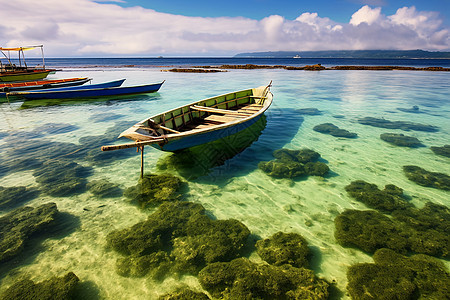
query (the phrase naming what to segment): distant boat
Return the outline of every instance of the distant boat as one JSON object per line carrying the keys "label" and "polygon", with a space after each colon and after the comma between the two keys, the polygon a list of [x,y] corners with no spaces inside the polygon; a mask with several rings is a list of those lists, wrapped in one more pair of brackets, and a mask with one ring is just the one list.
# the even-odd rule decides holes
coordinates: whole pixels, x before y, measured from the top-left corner
{"label": "distant boat", "polygon": [[80,87],[56,89],[34,92],[25,92],[7,93],[7,97],[11,96],[16,97],[23,98],[27,100],[50,99],[69,99],[90,98],[94,98],[112,96],[117,96],[133,94],[150,93],[158,91],[163,83],[144,85],[139,86],[119,87],[125,79],[121,80],[114,83],[120,83],[119,86],[113,87],[104,87],[105,84],[81,86]]}
{"label": "distant boat", "polygon": [[301,56],[297,55],[296,55],[292,58],[298,59],[296,58],[301,58]]}
{"label": "distant boat", "polygon": [[[0,51],[1,53],[7,61],[7,63],[3,63],[0,59],[0,82],[22,81],[31,80],[37,80],[45,78],[51,73],[55,72],[55,69],[45,69],[45,62],[43,52],[43,45],[39,45],[40,46],[20,47],[10,48],[0,47]],[[29,50],[35,49],[36,48],[41,48],[42,58],[43,63],[41,67],[28,67],[25,60],[24,51]],[[18,52],[18,64],[17,66],[11,58],[10,52]]]}
{"label": "distant boat", "polygon": [[30,81],[16,82],[4,83],[0,83],[0,92],[9,92],[16,91],[35,90],[55,88],[81,85],[91,80],[90,78],[85,77],[81,78],[72,78],[62,79],[48,80]]}
{"label": "distant boat", "polygon": [[208,143],[239,132],[255,123],[271,105],[273,96],[270,90],[270,85],[230,93],[202,100],[173,109],[151,117],[138,123],[121,133],[119,137],[126,137],[135,141],[135,143],[121,145],[103,146],[101,150],[105,151],[137,147],[142,148],[146,145],[150,145],[160,150],[167,151],[176,151]]}

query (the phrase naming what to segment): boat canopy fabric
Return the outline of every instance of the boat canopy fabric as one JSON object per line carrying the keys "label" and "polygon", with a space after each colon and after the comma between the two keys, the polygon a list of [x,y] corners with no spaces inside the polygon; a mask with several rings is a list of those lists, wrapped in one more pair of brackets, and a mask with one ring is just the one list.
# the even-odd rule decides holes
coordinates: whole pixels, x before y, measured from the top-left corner
{"label": "boat canopy fabric", "polygon": [[0,47],[0,50],[3,51],[23,51],[30,50],[40,47],[42,47],[42,45],[37,46],[23,47],[18,47],[10,48]]}

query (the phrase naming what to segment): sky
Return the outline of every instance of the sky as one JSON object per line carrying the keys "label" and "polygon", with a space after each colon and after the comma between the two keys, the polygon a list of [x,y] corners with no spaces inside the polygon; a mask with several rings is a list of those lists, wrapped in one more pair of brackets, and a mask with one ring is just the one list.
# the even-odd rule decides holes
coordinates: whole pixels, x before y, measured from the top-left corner
{"label": "sky", "polygon": [[390,0],[245,0],[210,1],[200,0],[45,0],[0,0],[0,47],[10,47],[43,44],[47,57],[118,57],[187,56],[231,56],[243,52],[274,51],[353,50],[382,49],[450,51],[450,0],[418,0],[412,1]]}

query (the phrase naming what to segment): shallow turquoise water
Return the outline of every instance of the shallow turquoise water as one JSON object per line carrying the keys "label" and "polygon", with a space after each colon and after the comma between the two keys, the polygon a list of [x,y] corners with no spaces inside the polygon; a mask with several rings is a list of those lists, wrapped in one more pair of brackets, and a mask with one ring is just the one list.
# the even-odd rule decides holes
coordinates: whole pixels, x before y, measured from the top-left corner
{"label": "shallow turquoise water", "polygon": [[[274,103],[267,113],[267,123],[257,140],[241,153],[205,174],[188,178],[189,193],[187,199],[201,204],[219,219],[235,218],[242,222],[255,234],[265,238],[279,231],[300,233],[307,239],[315,254],[313,265],[316,274],[329,280],[336,280],[340,289],[345,292],[347,267],[353,263],[373,261],[369,256],[358,250],[340,247],[334,240],[334,218],[346,208],[367,209],[364,205],[349,197],[343,188],[352,181],[359,179],[382,186],[391,183],[401,187],[414,205],[421,207],[428,201],[450,206],[449,192],[420,186],[408,180],[403,173],[402,165],[416,165],[434,172],[450,173],[450,158],[435,155],[428,147],[450,144],[450,74],[443,72],[381,71],[329,71],[319,72],[272,70],[235,70],[223,73],[199,74],[160,72],[158,68],[137,69],[115,68],[111,69],[67,69],[52,76],[59,78],[82,76],[94,77],[94,83],[127,77],[126,85],[166,81],[159,93],[128,99],[36,107],[24,109],[21,102],[0,104],[0,155],[2,169],[12,162],[8,158],[9,151],[18,145],[9,141],[16,139],[19,144],[24,133],[36,136],[36,129],[41,130],[37,139],[81,145],[79,138],[104,134],[106,129],[119,122],[132,124],[149,116],[193,101],[228,92],[267,84],[273,80]],[[75,216],[79,224],[62,237],[46,239],[40,247],[35,247],[26,252],[27,257],[19,262],[0,266],[7,272],[1,278],[1,290],[25,274],[37,282],[72,271],[82,280],[96,285],[98,291],[94,293],[105,299],[141,299],[145,296],[151,299],[184,284],[201,288],[195,277],[187,276],[181,279],[168,278],[161,284],[145,278],[125,278],[115,274],[115,261],[120,255],[106,249],[106,236],[111,230],[125,228],[145,219],[152,211],[142,211],[122,198],[99,199],[88,192],[66,198],[42,195],[24,204],[34,206],[51,201],[57,203],[59,210]],[[258,162],[272,159],[272,151],[283,147],[293,149],[307,147],[319,152],[333,173],[326,178],[314,177],[300,180],[272,179],[257,168]],[[105,178],[123,188],[135,185],[139,175],[140,158],[138,154],[129,154],[126,158],[95,166],[89,181]],[[357,123],[359,117],[376,117],[396,121],[409,121],[438,126],[439,132],[406,131],[377,128]],[[0,173],[0,186],[38,186],[32,170]],[[396,147],[379,139],[380,133],[393,132],[417,137],[427,147],[411,148]],[[313,126],[328,122],[358,134],[356,139],[338,138],[313,131]],[[146,147],[145,171],[157,172],[157,163],[170,154]],[[73,130],[42,131],[42,126],[49,123],[61,123],[78,126]],[[324,113],[316,116],[300,115],[294,110],[302,108],[317,108]],[[421,113],[407,113],[397,108],[409,108],[418,105]],[[91,164],[72,155],[73,160],[83,165]],[[25,157],[36,150],[30,149],[21,153]],[[255,253],[250,259],[259,260]]]}

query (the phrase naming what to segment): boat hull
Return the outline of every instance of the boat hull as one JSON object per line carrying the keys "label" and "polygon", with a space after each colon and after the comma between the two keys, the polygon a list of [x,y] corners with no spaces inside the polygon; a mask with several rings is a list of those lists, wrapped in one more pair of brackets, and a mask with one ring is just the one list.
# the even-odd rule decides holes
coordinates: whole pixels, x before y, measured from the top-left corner
{"label": "boat hull", "polygon": [[[142,86],[122,87],[112,87],[92,88],[80,87],[63,89],[52,91],[22,93],[15,94],[15,96],[19,96],[24,98],[27,100],[50,99],[69,99],[90,98],[94,98],[116,96],[146,93],[150,93],[158,91],[163,83],[156,84]],[[10,93],[7,95],[11,95],[14,93]]]}
{"label": "boat hull", "polygon": [[178,139],[172,139],[167,143],[153,144],[151,146],[159,150],[170,152],[174,152],[211,142],[236,134],[245,129],[249,127],[255,123],[264,115],[260,114],[255,117],[244,122],[229,126],[224,128],[211,131],[188,136],[182,137]]}
{"label": "boat hull", "polygon": [[52,70],[46,70],[42,71],[22,72],[17,73],[11,72],[12,73],[7,72],[3,73],[0,74],[0,82],[5,82],[22,81],[37,80],[46,78]]}

